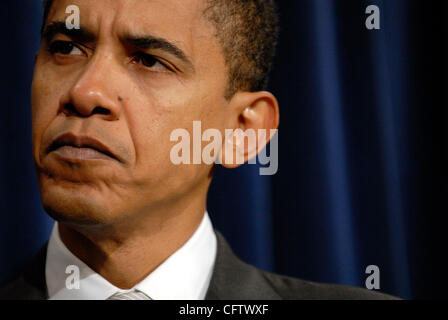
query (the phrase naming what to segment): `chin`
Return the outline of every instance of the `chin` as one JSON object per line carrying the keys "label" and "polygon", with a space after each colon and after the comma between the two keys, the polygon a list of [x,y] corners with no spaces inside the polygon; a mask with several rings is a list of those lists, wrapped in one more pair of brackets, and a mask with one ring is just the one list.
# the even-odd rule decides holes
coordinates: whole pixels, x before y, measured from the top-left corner
{"label": "chin", "polygon": [[69,185],[68,183],[56,185],[43,182],[40,187],[43,206],[45,210],[51,217],[57,221],[69,224],[86,225],[94,225],[109,224],[114,220],[114,216],[109,207],[108,203],[98,193],[94,188],[88,185]]}

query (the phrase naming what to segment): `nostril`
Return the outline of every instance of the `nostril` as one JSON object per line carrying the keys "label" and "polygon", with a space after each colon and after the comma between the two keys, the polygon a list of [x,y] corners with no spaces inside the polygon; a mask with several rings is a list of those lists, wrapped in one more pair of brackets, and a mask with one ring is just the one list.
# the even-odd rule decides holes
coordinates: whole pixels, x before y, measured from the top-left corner
{"label": "nostril", "polygon": [[102,107],[96,106],[98,107],[95,107],[92,113],[93,114],[98,114],[109,115],[111,113],[109,109]]}
{"label": "nostril", "polygon": [[75,106],[71,103],[68,103],[64,105],[63,109],[63,113],[64,113],[69,116],[71,115],[78,114],[78,111],[77,111]]}
{"label": "nostril", "polygon": [[93,109],[92,112],[82,112],[88,110],[82,110],[81,108],[77,108],[74,104],[70,103],[68,103],[64,105],[63,109],[63,113],[67,115],[68,116],[78,116],[82,117],[89,116],[96,114],[105,115],[110,115],[111,111],[107,108],[102,107],[98,106]]}

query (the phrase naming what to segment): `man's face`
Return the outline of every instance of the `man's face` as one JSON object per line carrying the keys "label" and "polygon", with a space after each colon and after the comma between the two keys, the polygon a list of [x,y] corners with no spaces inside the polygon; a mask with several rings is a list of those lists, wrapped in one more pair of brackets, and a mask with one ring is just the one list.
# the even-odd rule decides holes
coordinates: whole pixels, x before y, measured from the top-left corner
{"label": "man's face", "polygon": [[[170,142],[170,134],[174,129],[184,128],[191,132],[193,120],[202,120],[202,130],[209,128],[225,129],[226,105],[224,94],[227,82],[225,62],[219,45],[213,34],[214,29],[202,16],[204,5],[203,0],[55,0],[46,22],[46,30],[41,49],[37,57],[32,88],[33,153],[44,207],[58,219],[86,224],[109,223],[140,213],[146,213],[174,202],[178,199],[207,189],[209,181],[210,165],[173,165],[170,160],[170,149],[178,142]],[[79,7],[81,31],[67,30],[64,25],[67,18],[66,8],[73,3]]]}

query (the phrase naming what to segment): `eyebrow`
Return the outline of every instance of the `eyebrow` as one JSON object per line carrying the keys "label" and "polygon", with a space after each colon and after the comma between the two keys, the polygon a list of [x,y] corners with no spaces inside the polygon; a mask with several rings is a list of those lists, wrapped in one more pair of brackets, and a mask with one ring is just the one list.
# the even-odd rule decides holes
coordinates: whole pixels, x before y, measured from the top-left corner
{"label": "eyebrow", "polygon": [[[181,49],[171,42],[165,39],[151,35],[143,35],[135,36],[127,33],[124,37],[124,41],[137,48],[142,50],[155,49],[161,50],[169,54],[174,56],[186,65],[194,72],[195,70],[194,65],[185,53]],[[48,41],[58,34],[63,34],[81,43],[90,42],[96,39],[95,34],[82,26],[78,29],[67,29],[65,22],[59,21],[54,21],[43,28],[41,35],[41,39]]]}
{"label": "eyebrow", "polygon": [[151,35],[137,36],[130,35],[126,35],[124,38],[125,41],[133,46],[138,48],[142,50],[155,49],[161,50],[166,52],[174,56],[180,60],[185,64],[192,70],[194,71],[194,65],[184,52],[178,47],[171,42],[163,38],[157,37]]}

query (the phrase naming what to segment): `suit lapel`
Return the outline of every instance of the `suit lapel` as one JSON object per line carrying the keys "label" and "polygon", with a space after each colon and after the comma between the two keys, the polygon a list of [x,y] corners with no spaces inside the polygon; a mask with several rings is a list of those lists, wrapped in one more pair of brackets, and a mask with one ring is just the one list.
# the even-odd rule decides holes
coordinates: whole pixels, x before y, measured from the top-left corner
{"label": "suit lapel", "polygon": [[214,270],[208,292],[205,299],[208,300],[277,300],[281,298],[275,291],[263,275],[263,272],[243,262],[236,257],[222,235],[216,230],[218,243],[218,247]]}

